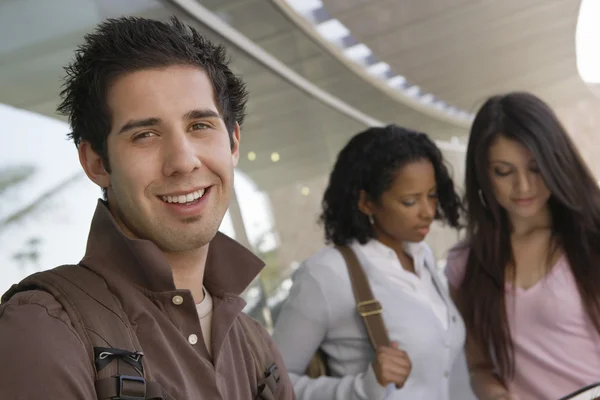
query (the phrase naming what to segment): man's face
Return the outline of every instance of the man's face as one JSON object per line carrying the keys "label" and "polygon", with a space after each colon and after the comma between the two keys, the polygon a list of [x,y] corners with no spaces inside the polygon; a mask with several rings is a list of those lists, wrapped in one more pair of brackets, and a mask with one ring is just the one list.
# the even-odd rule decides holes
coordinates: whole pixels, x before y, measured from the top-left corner
{"label": "man's face", "polygon": [[143,70],[124,75],[116,80],[107,93],[107,102],[112,118],[112,128],[107,141],[108,156],[112,172],[105,177],[108,181],[108,201],[111,211],[124,231],[131,236],[152,241],[165,252],[184,252],[197,249],[209,243],[216,233],[230,202],[233,185],[233,171],[238,161],[239,127],[236,123],[232,147],[226,127],[215,103],[211,82],[203,70],[188,66],[172,66],[167,68]]}

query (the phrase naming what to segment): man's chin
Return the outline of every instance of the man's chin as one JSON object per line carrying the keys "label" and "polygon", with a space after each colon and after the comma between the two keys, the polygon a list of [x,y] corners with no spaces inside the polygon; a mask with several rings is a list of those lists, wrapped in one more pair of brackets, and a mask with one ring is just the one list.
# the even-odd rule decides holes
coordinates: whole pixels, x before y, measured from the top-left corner
{"label": "man's chin", "polygon": [[179,253],[192,252],[203,248],[209,244],[217,234],[218,229],[211,229],[198,232],[189,232],[185,233],[184,230],[175,230],[169,235],[161,235],[161,237],[155,237],[153,241],[162,251],[170,253]]}

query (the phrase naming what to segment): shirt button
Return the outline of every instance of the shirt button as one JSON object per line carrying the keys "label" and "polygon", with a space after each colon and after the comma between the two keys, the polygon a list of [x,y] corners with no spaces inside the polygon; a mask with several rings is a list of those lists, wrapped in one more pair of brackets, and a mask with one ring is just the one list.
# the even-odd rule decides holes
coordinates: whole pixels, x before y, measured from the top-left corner
{"label": "shirt button", "polygon": [[172,300],[173,304],[177,305],[181,305],[183,303],[183,299],[182,296],[178,295],[177,295],[172,298]]}
{"label": "shirt button", "polygon": [[188,342],[192,345],[194,345],[198,342],[198,338],[196,334],[190,334],[188,338]]}
{"label": "shirt button", "polygon": [[452,322],[455,323],[456,323],[456,316],[452,316]]}
{"label": "shirt button", "polygon": [[449,372],[447,371],[445,371],[444,376],[446,378],[450,377],[449,376]]}

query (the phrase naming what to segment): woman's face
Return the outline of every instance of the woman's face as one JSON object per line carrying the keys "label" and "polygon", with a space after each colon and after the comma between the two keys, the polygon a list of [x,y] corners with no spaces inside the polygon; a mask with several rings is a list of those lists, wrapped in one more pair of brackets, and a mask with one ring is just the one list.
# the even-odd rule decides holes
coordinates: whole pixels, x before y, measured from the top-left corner
{"label": "woman's face", "polygon": [[379,200],[375,202],[368,200],[367,196],[363,191],[359,205],[361,211],[368,215],[372,215],[374,220],[374,227],[377,239],[385,243],[419,242],[424,240],[435,217],[437,206],[437,191],[434,167],[429,160],[419,160],[405,165],[397,171],[390,187],[382,195]]}
{"label": "woman's face", "polygon": [[489,147],[489,164],[488,175],[496,200],[507,212],[511,220],[535,217],[545,210],[551,194],[542,177],[539,168],[535,159],[529,150],[519,142],[507,138],[499,134]]}

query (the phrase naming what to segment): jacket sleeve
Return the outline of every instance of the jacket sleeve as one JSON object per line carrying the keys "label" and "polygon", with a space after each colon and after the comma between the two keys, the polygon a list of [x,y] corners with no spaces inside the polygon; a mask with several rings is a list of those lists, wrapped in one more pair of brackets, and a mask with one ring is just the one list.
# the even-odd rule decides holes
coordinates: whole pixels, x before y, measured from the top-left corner
{"label": "jacket sleeve", "polygon": [[63,308],[50,294],[39,291],[30,291],[17,294],[0,307],[0,391],[2,399],[23,400],[37,399],[56,400],[66,400],[97,399],[94,387],[94,374],[91,363],[83,344],[76,333]]}
{"label": "jacket sleeve", "polygon": [[[357,375],[352,375],[341,377],[321,377],[313,380],[303,374],[312,357],[325,339],[330,321],[329,308],[326,297],[318,280],[303,266],[298,272],[288,298],[282,309],[275,328],[273,337],[282,354],[283,359],[289,371],[294,390],[298,400],[315,400],[319,399],[338,400],[375,400],[384,399],[386,389],[377,382],[371,363],[366,371]],[[334,282],[322,283],[325,284],[336,284]]]}

